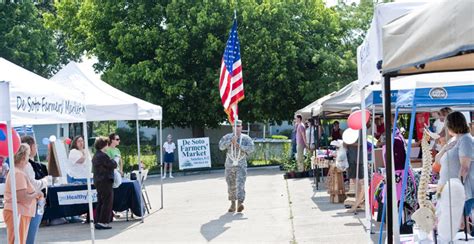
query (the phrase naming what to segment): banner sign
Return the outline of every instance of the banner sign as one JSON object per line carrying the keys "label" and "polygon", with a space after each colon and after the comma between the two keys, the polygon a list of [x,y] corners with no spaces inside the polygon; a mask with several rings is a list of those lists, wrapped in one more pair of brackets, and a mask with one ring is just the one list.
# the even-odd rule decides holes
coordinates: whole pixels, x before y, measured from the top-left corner
{"label": "banner sign", "polygon": [[16,110],[20,112],[37,113],[45,113],[74,115],[81,115],[85,113],[85,106],[82,104],[75,101],[67,100],[54,100],[47,97],[21,96],[19,94],[16,98]]}
{"label": "banner sign", "polygon": [[[83,204],[87,204],[88,202],[87,194],[87,190],[80,190],[76,191],[73,191],[57,192],[59,205],[64,205]],[[96,189],[92,189],[94,190],[91,190],[92,194],[92,200],[93,202],[97,202],[97,193]]]}
{"label": "banner sign", "polygon": [[182,139],[178,140],[179,168],[180,170],[185,169],[201,168],[206,167],[211,167],[210,145],[208,136],[205,138],[200,138]]}

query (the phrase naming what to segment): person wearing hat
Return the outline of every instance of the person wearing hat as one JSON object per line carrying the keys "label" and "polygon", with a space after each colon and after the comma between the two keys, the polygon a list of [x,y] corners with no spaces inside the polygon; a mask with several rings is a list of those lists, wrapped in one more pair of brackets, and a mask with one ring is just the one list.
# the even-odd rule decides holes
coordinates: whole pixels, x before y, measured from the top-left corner
{"label": "person wearing hat", "polygon": [[[237,119],[235,128],[233,125],[235,134],[231,133],[227,134],[220,140],[219,145],[220,150],[227,150],[225,166],[225,175],[228,188],[228,198],[231,202],[230,208],[227,210],[230,212],[242,212],[244,208],[243,203],[245,199],[245,184],[247,172],[247,156],[254,151],[254,144],[252,139],[248,135],[242,134],[242,121]],[[236,207],[236,201],[238,202]]]}

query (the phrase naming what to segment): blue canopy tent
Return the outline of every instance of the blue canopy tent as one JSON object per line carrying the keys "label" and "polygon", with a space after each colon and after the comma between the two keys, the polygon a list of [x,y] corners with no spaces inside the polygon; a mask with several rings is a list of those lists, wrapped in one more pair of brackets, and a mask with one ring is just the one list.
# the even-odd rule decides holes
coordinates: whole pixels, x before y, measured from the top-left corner
{"label": "blue canopy tent", "polygon": [[[409,142],[412,142],[412,137],[414,121],[416,111],[437,111],[439,108],[449,106],[456,110],[465,111],[474,109],[472,106],[474,98],[474,71],[463,71],[461,72],[433,73],[429,74],[421,74],[414,76],[408,76],[396,79],[392,81],[393,90],[390,91],[391,105],[391,110],[395,113],[397,118],[399,113],[412,113],[412,119]],[[381,86],[377,84],[365,88],[368,94],[365,100],[366,107],[373,110],[373,113],[382,111],[383,103],[383,92]],[[398,214],[399,223],[401,224],[402,208],[399,208]],[[411,147],[408,147],[407,160],[409,160]],[[374,117],[372,117],[372,127],[374,127]],[[406,187],[406,178],[403,185]],[[394,136],[392,132],[392,142]],[[405,163],[409,166],[409,161]],[[404,168],[408,171],[408,166]]]}
{"label": "blue canopy tent", "polygon": [[[411,117],[408,141],[412,141],[415,121],[415,116],[417,109],[431,109],[445,107],[458,107],[463,109],[461,110],[474,110],[474,76],[472,76],[472,72],[457,72],[467,74],[466,78],[470,78],[470,81],[460,83],[455,81],[451,82],[444,82],[443,86],[424,87],[406,90],[391,90],[392,95],[391,99],[395,106],[395,116],[392,137],[392,146],[393,143],[396,125],[400,109],[411,109]],[[407,149],[404,171],[402,182],[402,192],[399,207],[399,223],[401,224],[402,219],[401,218],[405,199],[404,199],[407,181],[408,170],[410,166],[410,158],[411,148],[410,145]],[[368,99],[368,102],[372,105],[381,104],[380,91],[374,91]],[[385,201],[384,204],[381,231],[383,228],[384,218],[387,201]],[[418,82],[420,86],[425,86],[431,82]],[[450,73],[455,77],[457,73]]]}

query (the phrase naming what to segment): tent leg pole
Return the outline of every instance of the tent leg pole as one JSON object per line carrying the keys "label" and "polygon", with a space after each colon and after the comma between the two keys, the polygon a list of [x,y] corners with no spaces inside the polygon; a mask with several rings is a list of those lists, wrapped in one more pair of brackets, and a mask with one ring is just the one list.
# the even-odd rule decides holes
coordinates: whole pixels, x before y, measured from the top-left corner
{"label": "tent leg pole", "polygon": [[138,177],[138,181],[140,190],[139,194],[143,202],[140,204],[141,218],[141,223],[144,223],[144,217],[143,204],[146,204],[142,192],[142,165],[141,161],[140,142],[140,129],[139,122],[140,121],[136,120],[136,127],[137,147],[137,152],[138,168],[139,172]]}
{"label": "tent leg pole", "polygon": [[365,122],[367,118],[366,117],[366,113],[365,92],[363,88],[361,91],[361,101],[362,121],[362,142],[361,144],[363,148],[363,156],[364,178],[364,184],[365,190],[364,188],[365,202],[365,209],[366,219],[369,231],[369,236],[372,231],[372,227],[371,223],[372,221],[371,211],[369,203],[369,176],[368,163],[367,138],[367,127]]}
{"label": "tent leg pole", "polygon": [[[12,182],[16,182],[15,164],[14,162],[13,143],[12,145],[13,139],[12,128],[11,121],[7,121],[6,130],[7,130],[8,144],[8,151],[9,157],[10,171],[9,175],[11,183]],[[14,237],[15,244],[19,244],[19,225],[17,200],[16,189],[16,184],[11,184],[12,203],[13,213],[14,229],[14,233],[15,239]]]}
{"label": "tent leg pole", "polygon": [[386,150],[385,160],[386,164],[386,176],[387,186],[386,190],[387,204],[387,211],[386,215],[387,221],[387,243],[394,243],[393,236],[393,222],[392,195],[392,184],[393,186],[392,177],[392,158],[391,125],[391,95],[390,80],[391,80],[389,76],[384,76],[384,109],[385,113],[384,122],[385,126]]}
{"label": "tent leg pole", "polygon": [[[87,178],[87,191],[88,199],[89,215],[91,238],[92,243],[95,243],[94,221],[93,208],[92,192],[91,185],[91,172],[89,172],[89,176]],[[87,153],[87,157],[91,156],[88,154],[89,150],[88,139],[87,122],[83,122],[84,139],[85,149]],[[87,158],[88,161],[91,158]]]}
{"label": "tent leg pole", "polygon": [[162,120],[160,120],[160,131],[159,136],[160,144],[159,149],[160,147],[160,172],[161,178],[160,178],[161,196],[161,209],[163,209],[163,189],[163,177],[162,179],[163,173],[163,156],[163,152],[162,148],[161,148],[163,144],[162,141]]}

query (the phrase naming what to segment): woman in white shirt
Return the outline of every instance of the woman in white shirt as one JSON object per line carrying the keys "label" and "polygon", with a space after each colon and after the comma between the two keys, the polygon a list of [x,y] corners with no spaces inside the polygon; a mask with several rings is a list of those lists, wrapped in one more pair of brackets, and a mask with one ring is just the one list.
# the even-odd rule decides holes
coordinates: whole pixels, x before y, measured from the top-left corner
{"label": "woman in white shirt", "polygon": [[73,184],[87,184],[87,179],[90,175],[91,169],[91,163],[88,156],[86,151],[84,148],[84,140],[83,136],[76,136],[73,140],[71,144],[71,149],[69,153],[69,166],[67,172],[67,177],[68,183]]}
{"label": "woman in white shirt", "polygon": [[165,142],[163,146],[164,156],[164,173],[162,177],[163,179],[166,178],[166,166],[168,166],[169,170],[169,176],[170,178],[174,178],[172,175],[172,165],[174,161],[174,151],[176,148],[175,144],[172,139],[172,137],[173,136],[169,135],[167,137],[167,142]]}

